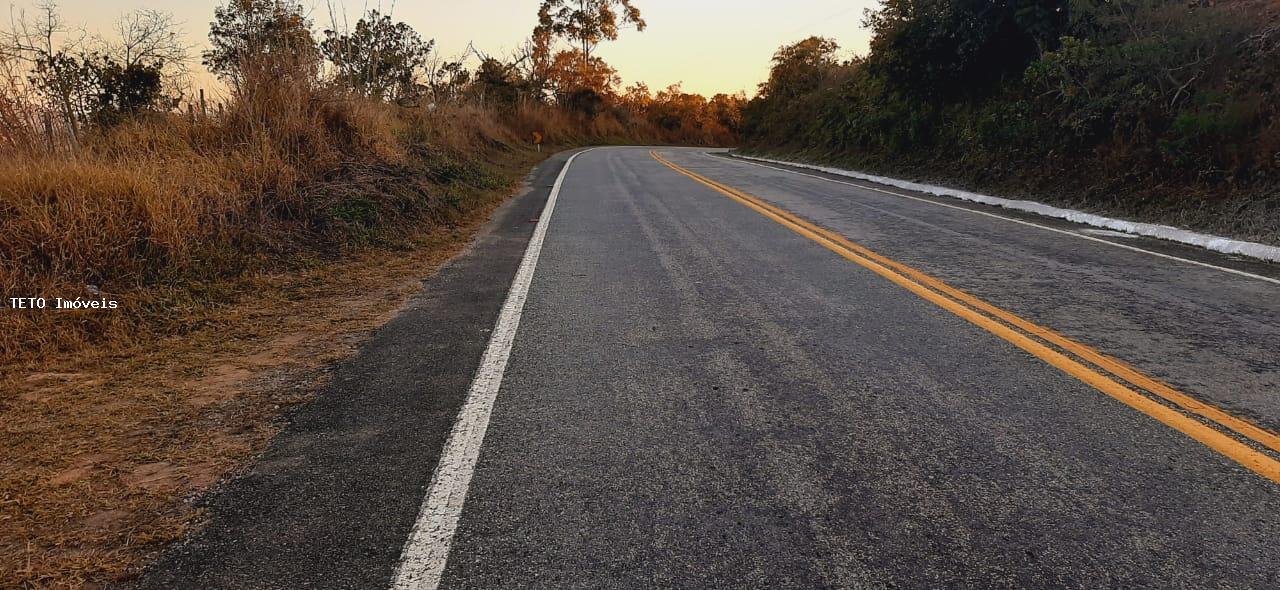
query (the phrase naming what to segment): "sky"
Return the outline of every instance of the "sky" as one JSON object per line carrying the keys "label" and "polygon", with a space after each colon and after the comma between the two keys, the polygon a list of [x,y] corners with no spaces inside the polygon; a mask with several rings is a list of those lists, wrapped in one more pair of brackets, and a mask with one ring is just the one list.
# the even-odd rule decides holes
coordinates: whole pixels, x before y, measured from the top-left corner
{"label": "sky", "polygon": [[[836,39],[847,55],[866,53],[870,34],[862,27],[863,11],[878,4],[876,0],[633,0],[649,25],[645,31],[624,30],[619,40],[602,45],[596,52],[618,70],[625,84],[643,80],[653,90],[681,82],[685,90],[705,94],[744,91],[752,95],[758,83],[767,77],[770,57],[779,46],[816,34]],[[367,8],[378,8],[413,26],[424,38],[436,39],[436,48],[446,57],[464,53],[470,42],[489,55],[505,55],[527,37],[535,24],[540,0],[364,0],[339,3],[352,24]],[[62,0],[57,2],[67,26],[105,33],[120,15],[142,7],[170,12],[179,21],[196,57],[207,43],[208,24],[218,0]],[[317,31],[332,26],[328,0],[300,0],[309,9]],[[12,12],[30,11],[36,0],[17,0],[10,3]]]}

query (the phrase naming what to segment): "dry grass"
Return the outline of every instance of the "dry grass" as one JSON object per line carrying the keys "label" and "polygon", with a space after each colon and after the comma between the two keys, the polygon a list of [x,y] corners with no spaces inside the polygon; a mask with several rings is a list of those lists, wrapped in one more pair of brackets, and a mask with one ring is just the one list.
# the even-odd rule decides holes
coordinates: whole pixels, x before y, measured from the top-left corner
{"label": "dry grass", "polygon": [[0,441],[7,458],[0,468],[0,587],[71,587],[107,584],[135,573],[149,554],[182,535],[198,515],[187,501],[251,458],[274,433],[281,410],[304,399],[322,383],[325,364],[348,353],[368,330],[384,321],[428,271],[457,250],[478,222],[536,157],[494,113],[461,104],[427,111],[346,98],[304,86],[274,85],[247,91],[219,118],[195,119],[160,114],[88,135],[75,149],[39,150],[10,132],[0,160],[0,289],[3,295],[119,300],[119,310],[1,310],[0,321]]}
{"label": "dry grass", "polygon": [[162,311],[202,303],[209,285],[254,270],[282,267],[301,258],[338,258],[351,247],[391,239],[405,229],[450,222],[470,206],[432,188],[456,182],[485,185],[482,158],[518,140],[490,113],[468,106],[412,110],[379,103],[330,96],[319,91],[285,85],[241,97],[221,118],[192,121],[178,115],[159,115],[106,130],[85,139],[79,149],[55,151],[8,149],[0,162],[0,291],[5,297],[94,298],[94,289],[120,300],[124,308],[112,314],[5,311],[0,317],[0,365],[31,360],[122,337],[161,315],[182,316]]}
{"label": "dry grass", "polygon": [[78,141],[43,141],[32,110],[0,85],[0,297],[115,299],[118,310],[0,310],[0,436],[7,460],[0,465],[0,587],[99,586],[129,577],[154,552],[183,535],[199,515],[187,501],[253,457],[276,431],[281,410],[304,400],[322,384],[325,364],[351,352],[363,335],[393,312],[426,273],[458,249],[478,222],[537,158],[529,143],[534,130],[545,136],[545,153],[568,144],[672,141],[676,136],[649,126],[624,124],[615,112],[592,118],[533,103],[499,111],[467,103],[408,108],[346,96],[295,78],[247,84],[216,118],[158,114],[89,133]]}
{"label": "dry grass", "polygon": [[[354,252],[348,260],[292,272],[248,276],[225,286],[219,308],[188,312],[188,332],[147,342],[115,340],[110,348],[81,350],[78,356],[47,359],[39,369],[11,370],[0,377],[0,440],[8,455],[0,473],[0,587],[71,587],[107,584],[131,577],[160,548],[183,535],[201,516],[189,501],[258,453],[280,426],[275,419],[288,407],[303,401],[324,383],[326,365],[350,353],[372,328],[384,322],[420,284],[423,275],[457,252],[510,186],[466,192],[474,207],[450,229],[427,232],[399,251],[370,249]],[[509,179],[521,174],[535,158],[526,151],[508,154],[497,174]]]}

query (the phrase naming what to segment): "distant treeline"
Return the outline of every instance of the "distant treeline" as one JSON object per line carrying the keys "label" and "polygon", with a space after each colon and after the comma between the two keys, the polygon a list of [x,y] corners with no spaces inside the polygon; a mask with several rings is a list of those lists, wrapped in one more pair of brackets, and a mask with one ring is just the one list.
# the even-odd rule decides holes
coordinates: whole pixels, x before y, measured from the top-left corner
{"label": "distant treeline", "polygon": [[978,184],[1008,184],[1015,178],[1032,187],[1074,176],[1078,186],[1097,190],[1122,185],[1167,209],[1172,196],[1147,189],[1168,185],[1200,187],[1200,195],[1234,196],[1237,188],[1273,186],[1280,175],[1280,34],[1274,1],[1064,0],[888,0],[865,18],[874,35],[867,55],[841,61],[835,42],[815,37],[782,47],[775,55],[771,75],[744,111],[744,133],[750,146],[801,151],[865,166],[947,176]]}

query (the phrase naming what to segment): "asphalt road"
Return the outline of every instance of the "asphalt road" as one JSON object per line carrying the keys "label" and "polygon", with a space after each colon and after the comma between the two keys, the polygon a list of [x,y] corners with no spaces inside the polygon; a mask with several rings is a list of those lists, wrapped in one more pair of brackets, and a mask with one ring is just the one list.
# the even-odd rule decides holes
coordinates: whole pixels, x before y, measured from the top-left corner
{"label": "asphalt road", "polygon": [[[649,149],[611,148],[584,152],[568,168],[549,219],[540,213],[565,154],[535,171],[532,189],[503,208],[472,249],[425,283],[423,293],[336,374],[334,384],[300,412],[259,463],[210,499],[210,526],[166,555],[139,583],[146,588],[385,588],[397,578],[437,464],[478,367],[531,235],[542,242],[497,393],[449,542],[439,586],[449,588],[1280,587],[1280,483],[1268,471],[1280,458],[1269,445],[1280,425],[1280,285],[1075,237],[1086,228],[915,195],[912,199],[691,150]],[[945,304],[894,278],[890,262],[927,275],[1104,358],[1089,365],[1042,335],[1012,337]],[[1127,245],[1274,278],[1278,269],[1149,240],[1101,236]],[[865,263],[844,251],[857,246],[886,258]],[[984,215],[980,211],[1046,225],[1063,233]],[[1133,367],[1103,370],[1111,358]]]}

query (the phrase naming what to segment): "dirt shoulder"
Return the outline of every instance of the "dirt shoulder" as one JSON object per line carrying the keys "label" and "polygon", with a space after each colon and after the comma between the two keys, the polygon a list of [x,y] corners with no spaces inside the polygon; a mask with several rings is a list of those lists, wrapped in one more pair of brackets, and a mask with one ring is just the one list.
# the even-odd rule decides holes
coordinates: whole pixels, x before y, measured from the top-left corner
{"label": "dirt shoulder", "polygon": [[519,180],[540,157],[514,153],[499,168],[511,181],[506,188],[489,192],[481,206],[460,222],[408,239],[401,249],[366,249],[343,261],[315,265],[302,270],[243,278],[221,288],[231,294],[219,307],[177,311],[191,317],[189,331],[113,348],[110,343],[55,355],[20,367],[6,367],[0,377],[0,440],[8,455],[0,470],[0,587],[97,587],[135,575],[151,556],[198,524],[202,513],[192,501],[254,459],[279,429],[287,409],[308,400],[326,382],[330,366],[351,354],[373,329],[387,321],[421,285],[421,281],[466,246],[496,206],[519,186]]}

